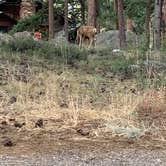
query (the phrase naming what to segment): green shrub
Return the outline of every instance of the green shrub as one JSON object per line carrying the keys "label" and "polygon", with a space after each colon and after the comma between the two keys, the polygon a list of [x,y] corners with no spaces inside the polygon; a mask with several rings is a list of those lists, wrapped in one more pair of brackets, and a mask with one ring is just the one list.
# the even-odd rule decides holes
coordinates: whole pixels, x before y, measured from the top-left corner
{"label": "green shrub", "polygon": [[47,43],[47,44],[42,45],[40,49],[37,51],[39,51],[38,53],[39,55],[45,57],[43,58],[51,59],[55,59],[61,61],[62,61],[68,64],[72,64],[76,62],[76,61],[87,60],[88,51],[87,51],[83,49],[80,50],[78,47],[70,44],[62,45],[56,45],[56,46],[52,44]]}
{"label": "green shrub", "polygon": [[3,42],[1,45],[1,47],[6,49],[8,52],[8,50],[10,51],[25,52],[29,50],[33,50],[37,48],[37,42],[35,41],[31,38],[23,38],[21,39],[13,39],[8,42]]}
{"label": "green shrub", "polygon": [[41,14],[34,14],[30,16],[23,19],[20,19],[17,24],[17,26],[16,24],[10,33],[13,34],[17,32],[28,31],[39,30],[39,25],[41,24],[41,20],[42,20]]}
{"label": "green shrub", "polygon": [[11,51],[24,53],[26,52],[29,56],[29,54],[45,58],[46,59],[53,61],[63,62],[64,63],[73,65],[75,63],[79,61],[83,61],[87,60],[88,52],[87,50],[83,49],[80,50],[77,46],[69,44],[63,45],[57,45],[51,44],[47,42],[41,41],[40,40],[38,41],[33,40],[33,38],[23,38],[19,39],[14,39],[8,42],[4,42],[1,44],[1,48],[6,50],[7,51]]}
{"label": "green shrub", "polygon": [[126,76],[131,76],[132,74],[132,70],[130,66],[134,64],[135,64],[135,60],[134,58],[130,58],[128,59],[124,56],[118,56],[120,57],[115,57],[111,62],[111,68],[113,73],[116,74],[120,74]]}

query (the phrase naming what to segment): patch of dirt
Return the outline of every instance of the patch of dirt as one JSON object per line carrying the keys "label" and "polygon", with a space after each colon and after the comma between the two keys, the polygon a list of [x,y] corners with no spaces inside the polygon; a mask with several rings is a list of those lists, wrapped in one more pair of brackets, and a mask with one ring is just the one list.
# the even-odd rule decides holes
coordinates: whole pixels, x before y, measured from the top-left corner
{"label": "patch of dirt", "polygon": [[[37,153],[45,153],[54,152],[60,150],[74,149],[76,148],[82,151],[90,150],[94,149],[95,150],[106,151],[110,149],[132,148],[143,149],[166,149],[166,142],[163,141],[153,140],[150,135],[146,135],[138,139],[134,138],[125,138],[117,136],[107,135],[107,137],[95,137],[91,132],[96,128],[102,127],[102,124],[100,120],[85,121],[80,123],[75,127],[65,128],[61,121],[57,119],[52,122],[57,127],[51,130],[46,130],[44,126],[41,128],[40,126],[36,128],[29,130],[26,129],[26,124],[20,127],[14,126],[15,122],[7,122],[1,121],[0,128],[1,128],[0,133],[0,154],[8,153],[22,154],[20,153],[28,154],[36,152]],[[35,121],[34,124],[35,127]],[[10,146],[8,144],[9,142]],[[8,145],[6,146],[4,144]]]}

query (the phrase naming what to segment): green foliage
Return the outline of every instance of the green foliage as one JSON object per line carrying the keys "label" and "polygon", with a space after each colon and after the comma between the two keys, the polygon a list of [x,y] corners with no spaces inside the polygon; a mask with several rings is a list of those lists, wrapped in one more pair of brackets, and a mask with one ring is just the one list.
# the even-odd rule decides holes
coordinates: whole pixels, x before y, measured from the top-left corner
{"label": "green foliage", "polygon": [[52,44],[46,43],[44,45],[43,44],[39,50],[38,48],[38,54],[43,57],[47,59],[57,60],[63,62],[67,63],[65,64],[69,64],[73,65],[76,61],[85,60],[87,59],[88,52],[86,50],[82,49],[81,50],[76,46],[67,44],[65,45],[56,45],[56,46]]}
{"label": "green foliage", "polygon": [[118,56],[120,57],[116,57],[113,61],[112,59],[111,64],[112,72],[116,74],[120,74],[124,76],[125,77],[130,77],[132,75],[132,71],[130,66],[134,64],[135,60],[135,58],[127,58],[124,56]]}
{"label": "green foliage", "polygon": [[98,18],[98,20],[101,26],[106,27],[108,29],[113,29],[114,27],[115,13],[114,9],[114,5],[113,1],[109,0],[100,0],[100,1],[98,0],[97,8],[98,14],[97,12]]}
{"label": "green foliage", "polygon": [[78,61],[84,60],[85,61],[87,59],[88,51],[84,50],[86,49],[82,49],[80,50],[77,46],[69,44],[63,45],[57,45],[51,44],[47,42],[41,41],[36,41],[32,39],[34,38],[27,38],[23,39],[14,39],[8,42],[4,42],[1,44],[1,48],[6,50],[7,51],[26,53],[29,55],[33,55],[41,57],[47,59],[51,61],[56,61],[64,63],[73,65]]}
{"label": "green foliage", "polygon": [[31,15],[30,17],[23,18],[25,19],[20,19],[17,24],[18,25],[15,25],[11,32],[13,34],[17,32],[27,31],[31,31],[38,30],[39,28],[40,23],[41,25],[41,15],[39,14],[33,14],[35,15]]}
{"label": "green foliage", "polygon": [[20,39],[13,39],[8,42],[3,42],[1,45],[1,47],[8,51],[8,50],[11,51],[21,52],[23,53],[29,51],[27,50],[32,50],[36,48],[36,43],[37,45],[36,41],[35,41],[31,38],[24,38]]}

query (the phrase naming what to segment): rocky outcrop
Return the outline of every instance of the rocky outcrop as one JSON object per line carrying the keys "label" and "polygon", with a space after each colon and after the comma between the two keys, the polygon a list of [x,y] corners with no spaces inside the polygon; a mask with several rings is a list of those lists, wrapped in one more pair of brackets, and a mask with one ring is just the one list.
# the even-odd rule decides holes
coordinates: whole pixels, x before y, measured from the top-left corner
{"label": "rocky outcrop", "polygon": [[[101,47],[105,48],[108,47],[114,49],[119,49],[120,47],[119,35],[119,31],[105,31],[107,32],[100,33],[97,35],[96,44],[97,47]],[[135,33],[131,32],[126,32],[126,34],[127,42],[128,46],[136,46],[137,44],[137,37]]]}
{"label": "rocky outcrop", "polygon": [[13,38],[19,39],[28,38],[26,39],[31,38],[32,38],[32,33],[27,31],[22,31],[24,32],[18,32],[13,35],[15,37]]}
{"label": "rocky outcrop", "polygon": [[54,40],[53,38],[51,41],[51,43],[58,44],[67,44],[68,42],[66,39],[64,30],[62,30],[60,31],[56,33],[55,34]]}
{"label": "rocky outcrop", "polygon": [[22,0],[21,5],[20,14],[20,18],[24,18],[29,16],[33,14],[35,12],[35,8],[34,5],[33,0]]}

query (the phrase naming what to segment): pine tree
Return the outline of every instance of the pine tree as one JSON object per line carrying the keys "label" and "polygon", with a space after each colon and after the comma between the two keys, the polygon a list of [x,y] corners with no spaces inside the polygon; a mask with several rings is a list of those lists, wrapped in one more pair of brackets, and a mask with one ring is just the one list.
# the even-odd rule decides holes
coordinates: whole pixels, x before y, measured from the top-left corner
{"label": "pine tree", "polygon": [[97,27],[96,26],[97,21],[97,17],[96,6],[97,8],[96,4],[96,0],[88,0],[88,25],[93,26]]}
{"label": "pine tree", "polygon": [[69,36],[68,33],[68,0],[65,0],[64,4],[65,2],[64,7],[65,5],[64,10],[65,24],[64,26],[65,36],[68,41]]}
{"label": "pine tree", "polygon": [[125,26],[124,18],[123,11],[123,0],[118,0],[118,15],[119,27],[119,31],[120,45],[121,48],[125,48],[127,46],[126,41]]}
{"label": "pine tree", "polygon": [[54,0],[49,0],[49,39],[50,39],[54,38]]}
{"label": "pine tree", "polygon": [[155,50],[159,50],[160,49],[161,41],[161,18],[162,14],[161,16],[162,4],[162,0],[155,0],[155,18],[154,33],[154,46]]}

